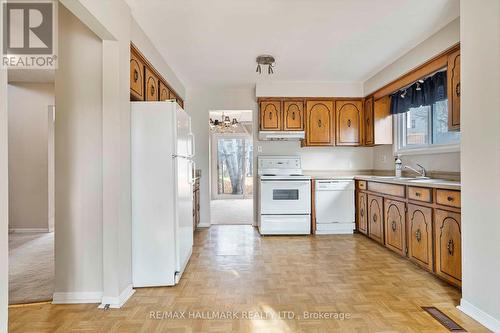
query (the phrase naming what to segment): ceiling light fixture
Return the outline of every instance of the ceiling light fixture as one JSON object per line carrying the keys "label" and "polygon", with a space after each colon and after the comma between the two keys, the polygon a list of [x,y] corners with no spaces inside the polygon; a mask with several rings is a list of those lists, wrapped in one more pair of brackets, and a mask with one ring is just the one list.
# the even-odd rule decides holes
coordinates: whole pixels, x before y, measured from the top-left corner
{"label": "ceiling light fixture", "polygon": [[273,56],[269,55],[260,55],[256,58],[257,66],[256,71],[258,74],[262,74],[262,70],[261,66],[268,66],[268,73],[269,75],[274,73],[273,66],[274,68],[275,59]]}

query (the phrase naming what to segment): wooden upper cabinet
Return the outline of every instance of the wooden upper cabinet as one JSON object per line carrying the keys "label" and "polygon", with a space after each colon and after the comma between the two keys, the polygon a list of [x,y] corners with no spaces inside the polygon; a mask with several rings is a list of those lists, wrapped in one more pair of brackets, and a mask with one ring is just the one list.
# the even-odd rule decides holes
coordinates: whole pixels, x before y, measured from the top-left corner
{"label": "wooden upper cabinet", "polygon": [[267,101],[260,101],[260,131],[278,131],[282,129],[282,117],[281,100],[271,100]]}
{"label": "wooden upper cabinet", "polygon": [[160,80],[159,87],[159,100],[161,101],[165,101],[170,99],[170,91],[166,85],[161,81]]}
{"label": "wooden upper cabinet", "polygon": [[336,145],[341,146],[359,146],[362,142],[362,132],[363,114],[362,110],[363,104],[361,100],[336,100],[335,103],[336,131]]}
{"label": "wooden upper cabinet", "polygon": [[304,130],[304,100],[287,100],[283,102],[283,131],[300,131]]}
{"label": "wooden upper cabinet", "polygon": [[144,67],[145,67],[143,62],[134,49],[131,49],[130,60],[130,91],[131,99],[140,101],[144,100]]}
{"label": "wooden upper cabinet", "polygon": [[384,204],[385,212],[384,216],[385,220],[384,227],[385,225],[385,241],[386,247],[390,249],[403,256],[405,255],[406,249],[406,233],[405,228],[406,220],[405,207],[405,203],[403,202],[386,199],[384,199]]}
{"label": "wooden upper cabinet", "polygon": [[305,146],[330,146],[334,145],[334,120],[333,101],[329,100],[306,100],[305,135]]}
{"label": "wooden upper cabinet", "polygon": [[357,223],[358,231],[366,235],[368,234],[367,212],[367,195],[366,193],[358,192],[357,195]]}
{"label": "wooden upper cabinet", "polygon": [[393,144],[393,118],[390,112],[390,108],[391,98],[388,96],[386,96],[381,98],[374,101],[373,106],[373,135],[374,139],[373,144],[378,145],[389,144]]}
{"label": "wooden upper cabinet", "polygon": [[383,209],[383,198],[378,196],[368,195],[368,227],[369,237],[382,244],[384,244],[384,232]]}
{"label": "wooden upper cabinet", "polygon": [[159,80],[157,76],[147,67],[146,66],[145,75],[146,81],[145,86],[145,90],[146,94],[145,99],[147,101],[158,101],[158,94],[159,90],[158,86]]}
{"label": "wooden upper cabinet", "polygon": [[373,115],[373,97],[369,97],[364,100],[364,144],[368,146],[369,146],[374,144]]}
{"label": "wooden upper cabinet", "polygon": [[460,130],[460,63],[460,50],[458,50],[448,55],[447,78],[448,82],[447,83],[448,109],[448,126],[449,130]]}
{"label": "wooden upper cabinet", "polygon": [[432,242],[433,238],[432,217],[432,208],[410,204],[408,204],[408,233],[407,231],[408,239],[408,258],[420,266],[430,271],[433,271],[433,246]]}
{"label": "wooden upper cabinet", "polygon": [[460,214],[437,209],[436,209],[434,214],[435,238],[435,260],[436,274],[442,278],[457,286],[461,286],[462,275],[461,258],[461,218]]}

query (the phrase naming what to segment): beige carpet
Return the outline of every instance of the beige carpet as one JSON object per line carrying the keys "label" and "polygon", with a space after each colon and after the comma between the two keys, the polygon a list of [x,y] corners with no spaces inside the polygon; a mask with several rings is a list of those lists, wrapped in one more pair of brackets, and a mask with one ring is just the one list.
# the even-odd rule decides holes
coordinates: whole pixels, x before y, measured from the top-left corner
{"label": "beige carpet", "polygon": [[11,233],[9,236],[9,304],[18,304],[51,300],[54,287],[54,233]]}
{"label": "beige carpet", "polygon": [[222,200],[211,200],[211,224],[223,224],[227,225],[232,224],[247,224],[251,225],[253,222],[253,199],[227,199]]}

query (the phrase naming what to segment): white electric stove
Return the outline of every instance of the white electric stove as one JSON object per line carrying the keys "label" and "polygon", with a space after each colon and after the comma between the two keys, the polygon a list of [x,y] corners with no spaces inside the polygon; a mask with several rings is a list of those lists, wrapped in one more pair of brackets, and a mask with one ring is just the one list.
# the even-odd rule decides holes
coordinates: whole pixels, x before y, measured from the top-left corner
{"label": "white electric stove", "polygon": [[311,177],[302,174],[301,161],[299,156],[258,156],[259,194],[259,231],[262,235],[311,234]]}

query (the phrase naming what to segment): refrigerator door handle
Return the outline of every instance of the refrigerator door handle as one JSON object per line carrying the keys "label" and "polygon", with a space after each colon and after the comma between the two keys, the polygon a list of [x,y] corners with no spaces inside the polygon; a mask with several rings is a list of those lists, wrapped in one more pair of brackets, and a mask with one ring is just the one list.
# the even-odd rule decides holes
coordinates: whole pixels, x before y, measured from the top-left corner
{"label": "refrigerator door handle", "polygon": [[195,166],[195,162],[191,160],[189,160],[188,165],[187,163],[188,167],[189,181],[187,182],[191,185],[195,184],[194,183],[194,178]]}
{"label": "refrigerator door handle", "polygon": [[190,143],[190,157],[194,157],[195,155],[195,137],[193,133],[189,133]]}

